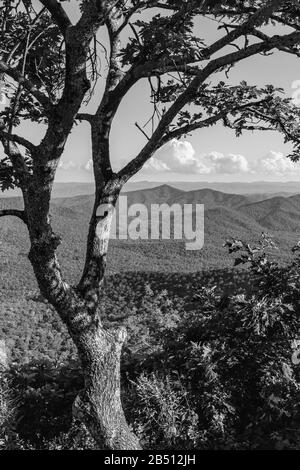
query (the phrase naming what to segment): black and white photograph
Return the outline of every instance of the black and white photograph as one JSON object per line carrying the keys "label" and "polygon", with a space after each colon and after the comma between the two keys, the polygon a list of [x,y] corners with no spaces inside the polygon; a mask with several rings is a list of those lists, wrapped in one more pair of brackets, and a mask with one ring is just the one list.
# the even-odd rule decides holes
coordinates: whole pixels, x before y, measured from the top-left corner
{"label": "black and white photograph", "polygon": [[41,451],[61,456],[66,451],[82,451],[81,456],[99,451],[98,464],[126,468],[156,465],[195,469],[206,451],[250,452],[300,451],[300,1],[289,0],[0,0],[0,450],[3,454],[39,455]]}

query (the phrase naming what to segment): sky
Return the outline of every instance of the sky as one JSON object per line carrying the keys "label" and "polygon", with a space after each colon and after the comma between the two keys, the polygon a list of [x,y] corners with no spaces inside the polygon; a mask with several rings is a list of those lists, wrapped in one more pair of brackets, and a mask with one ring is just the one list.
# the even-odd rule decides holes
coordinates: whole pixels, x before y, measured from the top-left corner
{"label": "sky", "polygon": [[[243,181],[247,182],[260,180],[279,181],[300,180],[300,163],[292,163],[286,156],[291,148],[289,144],[284,144],[282,134],[271,132],[246,133],[238,138],[229,130],[220,125],[197,131],[186,139],[174,140],[158,151],[133,180],[166,181]],[[121,104],[113,125],[111,136],[111,158],[114,171],[119,170],[125,163],[134,158],[146,142],[145,138],[135,125],[135,121],[142,125],[148,120],[152,113],[152,109],[149,99],[149,86],[147,80],[142,80],[130,91]],[[270,83],[283,88],[288,96],[292,96],[300,87],[300,59],[282,52],[276,52],[268,57],[256,56],[242,61],[231,70],[229,80],[223,80],[231,84],[237,84],[242,80],[261,86]],[[87,182],[92,181],[91,149],[88,123],[80,123],[74,128],[66,146],[56,177],[56,181],[74,181]],[[216,22],[209,20],[195,25],[200,31],[200,35],[208,44],[222,34],[216,30]],[[41,128],[33,130],[25,124],[21,132],[28,135],[37,143],[45,130]],[[102,84],[100,83],[88,107],[85,111],[93,111],[101,98]],[[75,22],[77,15],[73,1],[63,4]],[[100,40],[107,45],[106,33],[100,31]],[[218,80],[224,79],[224,73],[219,73]],[[103,71],[105,75],[105,62],[102,56]]]}

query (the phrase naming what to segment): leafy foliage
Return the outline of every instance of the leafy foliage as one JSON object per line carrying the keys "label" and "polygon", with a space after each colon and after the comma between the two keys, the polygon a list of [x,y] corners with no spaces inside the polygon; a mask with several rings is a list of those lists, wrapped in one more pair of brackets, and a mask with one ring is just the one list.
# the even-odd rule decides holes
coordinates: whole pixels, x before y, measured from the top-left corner
{"label": "leafy foliage", "polygon": [[[102,299],[104,322],[108,328],[122,323],[129,330],[129,339],[124,350],[122,362],[123,401],[126,413],[145,448],[226,449],[294,449],[299,447],[298,429],[300,416],[299,403],[300,383],[298,354],[299,350],[299,260],[297,256],[289,265],[281,266],[275,262],[273,242],[264,234],[261,240],[253,246],[240,240],[230,240],[225,244],[234,255],[239,257],[247,253],[247,264],[253,279],[254,289],[237,295],[218,292],[217,287],[202,288],[196,283],[180,297],[170,288],[162,290],[161,285],[141,281],[134,292],[129,286],[130,277],[116,278],[115,283],[119,291],[112,285],[106,287],[106,298]],[[24,354],[14,356],[18,363],[13,366],[11,380],[19,403],[17,427],[4,446],[22,448],[93,448],[93,443],[84,430],[71,423],[71,407],[73,399],[82,384],[81,373],[70,342],[62,342],[54,346],[56,353],[38,362],[39,353],[31,354],[30,363],[22,364]],[[39,331],[39,343],[43,342],[52,313],[44,316],[39,330],[32,329],[33,336]],[[35,344],[32,337],[30,349]]]}
{"label": "leafy foliage", "polygon": [[[26,8],[22,8],[18,7],[17,2],[11,1],[0,9],[0,18],[1,22],[0,39],[2,44],[5,44],[5,48],[1,52],[1,60],[7,63],[11,66],[18,67],[22,70],[26,71],[26,76],[31,82],[35,86],[46,93],[53,100],[57,99],[63,83],[64,69],[64,60],[65,62],[63,39],[58,28],[53,22],[48,12],[44,9],[37,13],[34,8],[31,2],[27,2]],[[19,101],[20,107],[18,111],[22,119],[30,119],[34,121],[38,121],[44,118],[41,108],[39,104],[26,89],[23,89]],[[15,92],[15,85],[10,83],[8,97],[13,103]],[[9,107],[5,110],[9,113]]]}

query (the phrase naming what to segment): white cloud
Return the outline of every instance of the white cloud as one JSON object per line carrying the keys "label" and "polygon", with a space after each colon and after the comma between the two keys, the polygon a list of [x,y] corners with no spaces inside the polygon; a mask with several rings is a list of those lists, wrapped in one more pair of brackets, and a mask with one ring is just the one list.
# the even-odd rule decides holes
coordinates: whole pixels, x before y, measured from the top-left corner
{"label": "white cloud", "polygon": [[173,139],[170,143],[164,146],[144,167],[147,171],[183,172],[187,174],[226,174],[241,173],[249,171],[249,166],[247,160],[244,156],[232,154],[227,155],[217,152],[212,152],[208,154],[201,155],[197,155],[191,143],[187,141],[180,141]]}
{"label": "white cloud", "polygon": [[155,157],[152,157],[150,161],[145,166],[146,169],[151,169],[159,171],[167,171],[180,172],[184,169],[186,173],[194,172],[197,167],[198,160],[195,156],[195,151],[191,143],[187,141],[181,141],[173,139],[170,143],[166,144],[163,148],[158,151]]}
{"label": "white cloud", "polygon": [[174,139],[170,142],[171,150],[172,148],[174,158],[176,163],[180,165],[194,165],[194,164],[196,160],[195,155],[195,151],[191,143],[187,141],[181,141]]}
{"label": "white cloud", "polygon": [[[209,153],[197,155],[191,143],[185,140],[181,141],[174,139],[168,144],[167,144],[154,155],[144,166],[144,171],[149,174],[162,173],[173,173],[201,175],[242,175],[261,176],[280,177],[296,175],[300,176],[300,164],[294,163],[284,154],[271,150],[265,155],[255,160],[251,158],[251,160],[240,154],[225,154],[215,151]],[[85,163],[78,164],[72,161],[60,162],[59,169],[65,171],[79,170],[85,172],[91,173],[93,170],[92,158]]]}
{"label": "white cloud", "polygon": [[151,170],[156,171],[170,171],[170,169],[167,165],[167,164],[153,157],[151,157],[144,167],[145,169],[151,171]]}
{"label": "white cloud", "polygon": [[259,174],[276,175],[278,176],[291,174],[299,172],[299,165],[295,164],[291,160],[281,153],[271,150],[269,153],[256,161],[253,166],[253,171]]}
{"label": "white cloud", "polygon": [[211,169],[210,173],[219,174],[229,174],[244,173],[249,172],[249,164],[246,158],[242,155],[236,154],[232,154],[224,155],[223,153],[215,152],[211,152],[203,157],[207,165]]}
{"label": "white cloud", "polygon": [[244,175],[248,174],[253,176],[257,175],[274,176],[288,176],[294,174],[300,174],[300,165],[294,163],[285,155],[279,152],[272,150],[266,155],[253,161],[240,154],[225,154],[215,151],[205,154],[197,155],[191,143],[187,141],[180,141],[173,139],[170,143],[166,145],[150,159],[144,167],[146,171],[151,173],[160,172],[169,172],[189,174],[208,175]]}
{"label": "white cloud", "polygon": [[60,162],[58,166],[58,168],[62,170],[67,170],[65,171],[72,169],[78,168],[78,164],[77,166],[73,161],[70,160],[66,162]]}
{"label": "white cloud", "polygon": [[93,169],[92,160],[90,158],[86,164],[78,164],[71,160],[70,160],[66,162],[60,162],[58,166],[59,169],[62,170],[66,171],[71,170],[83,170],[90,171]]}

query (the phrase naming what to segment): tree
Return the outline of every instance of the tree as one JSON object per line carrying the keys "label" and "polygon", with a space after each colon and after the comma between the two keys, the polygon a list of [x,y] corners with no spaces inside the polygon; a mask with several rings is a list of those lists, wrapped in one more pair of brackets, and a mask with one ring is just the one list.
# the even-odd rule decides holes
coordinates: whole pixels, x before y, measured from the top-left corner
{"label": "tree", "polygon": [[[300,56],[300,8],[297,1],[274,1],[156,0],[82,0],[75,3],[80,10],[80,18],[74,26],[63,5],[57,0],[4,0],[0,9],[1,33],[0,72],[8,103],[1,113],[0,137],[4,152],[0,162],[0,189],[20,187],[24,201],[24,210],[2,210],[0,216],[17,216],[26,224],[30,241],[29,256],[41,293],[56,310],[67,328],[78,350],[86,385],[74,403],[74,413],[86,426],[101,448],[122,449],[139,449],[140,445],[128,426],[122,408],[120,396],[120,356],[126,333],[122,328],[115,331],[104,329],[101,323],[101,306],[99,300],[103,283],[110,226],[115,205],[122,187],[162,145],[191,132],[221,122],[239,135],[245,130],[276,130],[283,133],[286,141],[294,144],[293,159],[298,159],[299,141],[299,111],[281,92],[270,85],[260,89],[245,82],[235,86],[220,82],[213,86],[208,84],[218,71],[225,70],[227,74],[236,63],[258,54],[267,54],[276,50]],[[92,157],[95,182],[95,199],[90,221],[85,262],[80,282],[73,287],[63,278],[56,253],[61,238],[52,230],[49,212],[52,188],[56,170],[71,130],[84,119],[91,127]],[[147,141],[141,151],[119,172],[114,172],[111,165],[109,140],[112,123],[124,96],[143,78],[148,79],[154,108],[151,134],[141,129]],[[219,21],[220,38],[208,46],[198,33],[197,21],[208,17]],[[26,120],[45,127],[44,135],[38,146],[13,130]],[[108,72],[104,79],[99,75],[98,60],[101,50],[97,33],[105,28],[109,35]],[[94,114],[84,113],[83,105],[90,97],[98,80],[105,80],[105,89]],[[105,205],[104,214],[98,211]],[[279,25],[281,33],[275,34]]]}

